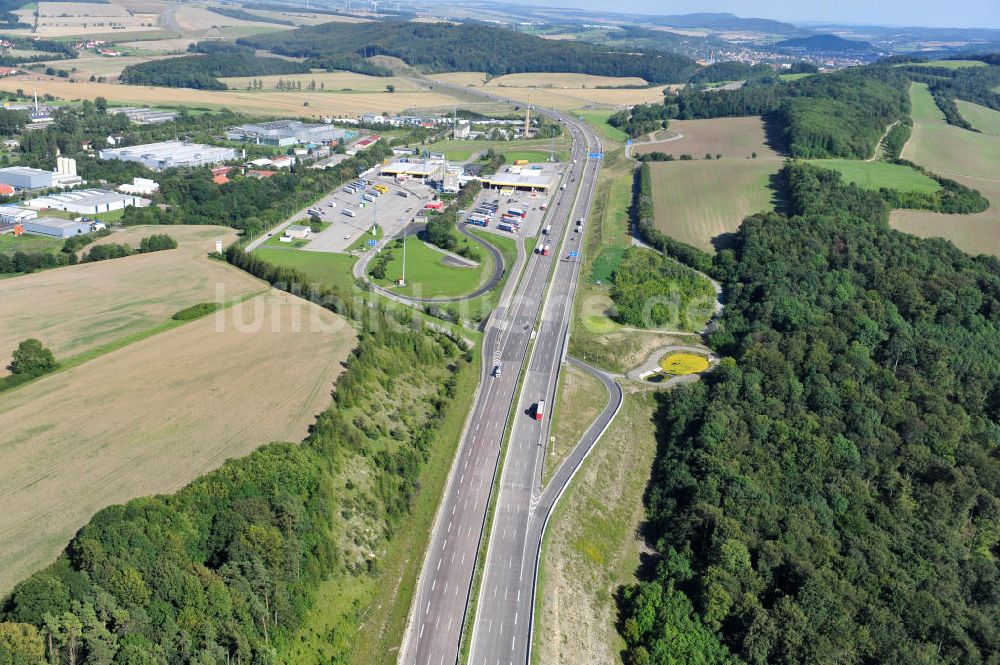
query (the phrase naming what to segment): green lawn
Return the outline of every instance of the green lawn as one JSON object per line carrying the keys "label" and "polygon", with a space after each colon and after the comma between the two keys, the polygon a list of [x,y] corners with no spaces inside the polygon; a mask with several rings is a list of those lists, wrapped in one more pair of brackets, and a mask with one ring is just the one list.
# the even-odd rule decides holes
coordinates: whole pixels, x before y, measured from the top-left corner
{"label": "green lawn", "polygon": [[54,253],[60,250],[64,243],[64,239],[53,238],[36,235],[26,234],[16,237],[11,233],[0,235],[0,254],[13,254],[19,251],[31,253],[44,252]]}
{"label": "green lawn", "polygon": [[821,167],[840,172],[846,182],[853,183],[864,189],[875,190],[887,188],[905,192],[914,192],[931,193],[940,189],[940,185],[932,178],[908,166],[878,161],[868,162],[843,159],[826,159],[822,160],[809,160],[810,163]]}
{"label": "green lawn", "polygon": [[372,236],[370,229],[350,245],[347,249],[348,253],[364,249],[368,246],[368,242],[372,239],[381,240],[384,235],[382,227],[376,224],[376,232],[375,236]]}
{"label": "green lawn", "polygon": [[[504,153],[507,165],[519,160],[526,160],[530,163],[540,163],[547,162],[550,156],[550,152],[534,151],[512,151]],[[556,158],[560,159],[557,153]]]}
{"label": "green lawn", "polygon": [[621,142],[625,142],[629,137],[625,132],[608,124],[608,120],[615,111],[611,110],[580,110],[572,112],[575,116],[582,117],[590,124],[605,138],[612,141]]}
{"label": "green lawn", "polygon": [[[460,140],[448,139],[425,146],[432,152],[442,152],[450,159],[460,161],[468,158],[474,152],[484,152],[492,148],[495,152],[504,154],[507,158],[508,164],[515,159],[527,158],[533,161],[546,161],[554,144],[556,158],[563,161],[568,159],[571,142],[567,137],[560,137],[555,139],[538,139],[506,141],[472,140]],[[520,157],[525,153],[529,153],[529,157]]]}
{"label": "green lawn", "polygon": [[1000,136],[1000,112],[980,105],[956,99],[956,103],[963,118],[971,124],[976,129],[985,134],[993,136]]}
{"label": "green lawn", "polygon": [[393,287],[391,282],[403,275],[403,249],[391,243],[392,258],[387,265],[386,273],[388,280],[374,280],[379,285],[404,295],[434,298],[459,296],[473,292],[481,283],[490,264],[484,252],[484,261],[477,268],[458,267],[442,263],[445,255],[429,247],[416,236],[411,236],[406,239],[406,286],[401,288]]}
{"label": "green lawn", "polygon": [[322,252],[311,252],[282,247],[271,248],[262,246],[253,252],[256,256],[275,265],[298,269],[304,273],[309,281],[320,283],[348,290],[353,286],[352,268],[356,258],[345,254]]}

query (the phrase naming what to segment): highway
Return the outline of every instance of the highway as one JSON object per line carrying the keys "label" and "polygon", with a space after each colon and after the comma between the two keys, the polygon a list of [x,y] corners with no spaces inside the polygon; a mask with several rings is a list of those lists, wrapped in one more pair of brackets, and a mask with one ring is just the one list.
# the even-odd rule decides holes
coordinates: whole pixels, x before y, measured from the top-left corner
{"label": "highway", "polygon": [[[552,409],[558,373],[566,346],[580,259],[568,259],[565,246],[576,219],[587,218],[597,180],[599,161],[588,159],[587,152],[600,149],[600,142],[590,128],[565,114],[538,109],[565,122],[573,138],[573,159],[564,178],[568,190],[557,193],[548,213],[554,242],[550,256],[530,254],[520,280],[512,279],[486,327],[483,345],[483,377],[446,487],[427,550],[398,662],[404,665],[449,665],[457,662],[467,608],[492,489],[496,485],[501,449],[510,411],[514,409],[513,423],[502,475],[481,592],[472,637],[470,663],[524,663],[528,659],[535,572],[543,524],[560,491],[541,493],[540,480],[549,420],[534,420],[532,406],[542,398]],[[588,445],[586,436],[569,457],[577,466],[561,466],[549,488],[565,485],[614,413],[606,410],[591,429],[595,434]],[[533,342],[522,389],[518,391],[520,372]],[[490,376],[496,362],[503,368],[499,377]]]}

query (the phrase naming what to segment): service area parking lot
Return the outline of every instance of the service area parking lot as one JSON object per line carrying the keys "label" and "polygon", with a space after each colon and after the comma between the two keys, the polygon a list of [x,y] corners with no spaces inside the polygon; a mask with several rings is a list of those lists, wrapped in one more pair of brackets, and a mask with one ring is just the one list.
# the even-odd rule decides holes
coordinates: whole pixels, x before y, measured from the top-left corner
{"label": "service area parking lot", "polygon": [[[370,231],[374,222],[382,228],[385,237],[391,237],[401,231],[436,194],[433,189],[415,180],[399,182],[393,178],[368,176],[372,185],[353,194],[347,193],[343,187],[322,199],[314,208],[320,212],[320,220],[332,224],[313,238],[303,249],[307,251],[332,252],[344,252],[363,234]],[[383,186],[389,190],[370,203],[362,199],[363,193],[370,190],[375,185]],[[347,213],[352,210],[354,217]]]}
{"label": "service area parking lot", "polygon": [[[516,191],[512,193],[506,193],[502,190],[494,189],[483,190],[474,203],[462,217],[463,222],[480,207],[494,205],[497,210],[489,214],[490,220],[487,227],[479,227],[469,224],[470,228],[481,228],[488,233],[525,238],[541,235],[543,229],[546,212],[560,197],[568,195],[571,191],[562,191],[555,186],[550,192]],[[500,225],[506,223],[502,217],[504,213],[508,213],[513,210],[519,210],[525,213],[520,223],[520,227],[512,231],[501,230]]]}

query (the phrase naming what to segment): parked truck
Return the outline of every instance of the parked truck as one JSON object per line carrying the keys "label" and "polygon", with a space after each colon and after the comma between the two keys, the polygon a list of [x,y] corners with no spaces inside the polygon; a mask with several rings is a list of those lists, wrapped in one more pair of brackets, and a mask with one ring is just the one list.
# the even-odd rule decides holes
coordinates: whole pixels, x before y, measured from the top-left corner
{"label": "parked truck", "polygon": [[356,217],[357,213],[353,210],[347,209],[343,209],[343,214],[350,217]]}
{"label": "parked truck", "polygon": [[509,224],[505,223],[499,223],[497,226],[498,229],[509,233],[515,233],[515,228]]}

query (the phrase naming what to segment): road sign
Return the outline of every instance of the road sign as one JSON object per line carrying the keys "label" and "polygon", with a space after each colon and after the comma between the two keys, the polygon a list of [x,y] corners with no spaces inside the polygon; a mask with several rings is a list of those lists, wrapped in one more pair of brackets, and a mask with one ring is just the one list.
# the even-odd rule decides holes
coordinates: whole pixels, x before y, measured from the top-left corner
{"label": "road sign", "polygon": [[377,240],[373,239],[367,241],[367,243],[369,247],[375,247],[377,244]]}
{"label": "road sign", "polygon": [[571,251],[567,254],[570,258],[574,258],[578,257],[578,251]]}
{"label": "road sign", "polygon": [[629,147],[630,146],[633,144],[633,140],[632,139],[628,139],[626,143]]}
{"label": "road sign", "polygon": [[603,157],[603,152],[589,152],[587,156],[591,159],[602,159]]}

